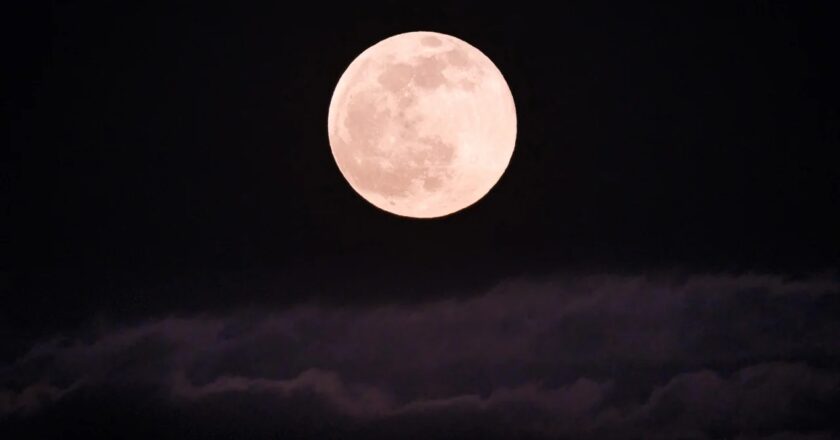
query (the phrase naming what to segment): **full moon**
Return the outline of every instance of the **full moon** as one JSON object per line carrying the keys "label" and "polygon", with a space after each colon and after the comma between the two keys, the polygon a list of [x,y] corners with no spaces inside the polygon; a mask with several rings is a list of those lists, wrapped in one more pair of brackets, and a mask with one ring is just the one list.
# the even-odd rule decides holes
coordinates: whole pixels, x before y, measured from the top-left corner
{"label": "full moon", "polygon": [[517,121],[513,97],[504,77],[489,58],[473,46],[455,37],[433,32],[411,32],[392,36],[370,47],[355,58],[340,78],[333,93],[328,113],[328,134],[333,156],[342,174],[356,192],[376,207],[401,216],[419,218],[441,217],[466,208],[485,196],[498,181],[509,164],[515,144]]}

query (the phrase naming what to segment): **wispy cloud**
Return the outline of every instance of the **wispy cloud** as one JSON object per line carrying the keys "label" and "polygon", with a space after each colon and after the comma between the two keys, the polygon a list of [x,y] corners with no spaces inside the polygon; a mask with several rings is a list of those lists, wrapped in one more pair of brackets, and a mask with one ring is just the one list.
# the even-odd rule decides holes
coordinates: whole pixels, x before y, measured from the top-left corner
{"label": "wispy cloud", "polygon": [[831,427],[828,408],[840,401],[840,343],[836,337],[840,332],[840,284],[829,277],[791,281],[781,277],[709,275],[674,279],[616,276],[507,281],[478,296],[416,304],[333,307],[304,304],[277,311],[238,311],[225,316],[170,317],[70,338],[60,336],[39,345],[0,371],[0,412],[6,422],[38,417],[41,411],[99,389],[151,392],[160,402],[190,411],[209,401],[247,400],[258,406],[270,399],[297,399],[305,395],[362,432],[400,420],[416,424],[441,423],[441,416],[480,420],[518,432],[600,438],[645,433],[647,437],[711,438],[742,435],[794,435],[806,428],[815,436]]}

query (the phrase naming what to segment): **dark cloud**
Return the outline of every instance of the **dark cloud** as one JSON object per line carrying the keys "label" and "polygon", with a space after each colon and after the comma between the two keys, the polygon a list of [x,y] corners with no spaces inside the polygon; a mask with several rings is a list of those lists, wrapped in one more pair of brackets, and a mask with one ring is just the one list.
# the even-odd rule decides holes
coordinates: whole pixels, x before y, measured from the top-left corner
{"label": "dark cloud", "polygon": [[37,345],[1,371],[0,412],[5,429],[14,434],[33,431],[49,437],[46,426],[76,425],[66,418],[82,409],[110,412],[108,418],[89,421],[88,426],[154,418],[148,426],[174,426],[168,435],[190,436],[208,432],[267,437],[286,432],[361,437],[393,436],[410,428],[420,438],[447,433],[457,436],[569,436],[579,438],[779,438],[826,438],[839,434],[830,409],[840,402],[839,284],[829,276],[797,280],[761,275],[728,276],[693,276],[683,280],[609,276],[507,281],[479,296],[406,305],[337,307],[303,304],[277,311],[244,310],[224,316],[168,317],[128,326],[113,326],[84,334],[57,337]]}

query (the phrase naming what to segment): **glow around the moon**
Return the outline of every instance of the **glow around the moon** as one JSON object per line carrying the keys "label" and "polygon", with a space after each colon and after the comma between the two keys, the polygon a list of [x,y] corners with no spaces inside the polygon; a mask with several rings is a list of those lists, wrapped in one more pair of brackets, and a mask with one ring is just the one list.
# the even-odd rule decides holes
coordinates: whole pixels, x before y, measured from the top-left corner
{"label": "glow around the moon", "polygon": [[328,132],[333,155],[341,172],[356,192],[378,208],[403,216],[423,218],[440,217],[463,209],[485,196],[501,177],[512,156],[516,135],[516,113],[513,99],[506,81],[491,60],[474,47],[452,36],[430,32],[411,32],[390,37],[367,49],[351,63],[338,82],[329,107]]}

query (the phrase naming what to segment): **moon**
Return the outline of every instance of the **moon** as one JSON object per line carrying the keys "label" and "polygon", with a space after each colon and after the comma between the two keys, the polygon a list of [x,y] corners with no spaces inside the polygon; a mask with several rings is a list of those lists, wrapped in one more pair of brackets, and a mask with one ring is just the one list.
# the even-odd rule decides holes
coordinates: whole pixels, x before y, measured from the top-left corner
{"label": "moon", "polygon": [[400,216],[418,218],[434,218],[448,215],[470,206],[485,196],[502,176],[513,154],[517,127],[515,104],[510,90],[502,74],[490,59],[475,47],[453,36],[432,32],[410,32],[389,37],[368,48],[352,61],[337,83],[330,102],[328,118],[328,134],[332,153],[341,173],[355,191],[374,206]]}

